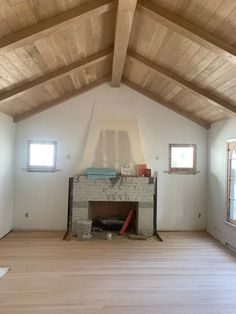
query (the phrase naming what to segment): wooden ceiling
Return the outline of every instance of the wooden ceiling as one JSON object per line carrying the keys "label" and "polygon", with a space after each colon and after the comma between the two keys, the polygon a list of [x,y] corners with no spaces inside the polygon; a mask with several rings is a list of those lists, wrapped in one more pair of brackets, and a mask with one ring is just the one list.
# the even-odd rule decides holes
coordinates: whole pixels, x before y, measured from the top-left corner
{"label": "wooden ceiling", "polygon": [[228,0],[108,0],[1,0],[0,13],[0,111],[12,116],[16,122],[88,90],[106,81],[111,81],[111,87],[119,87],[121,82],[163,105],[188,118],[204,127],[209,128],[211,123],[231,117],[236,115],[236,0]]}

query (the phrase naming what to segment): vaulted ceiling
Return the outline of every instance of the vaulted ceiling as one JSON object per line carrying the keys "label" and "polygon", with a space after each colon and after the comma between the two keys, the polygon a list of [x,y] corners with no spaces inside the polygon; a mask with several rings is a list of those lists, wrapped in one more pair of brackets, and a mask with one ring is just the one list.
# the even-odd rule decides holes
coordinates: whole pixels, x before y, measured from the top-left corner
{"label": "vaulted ceiling", "polygon": [[103,0],[1,0],[0,13],[0,111],[13,117],[16,122],[86,91],[106,81],[111,81],[111,88],[118,88],[121,82],[163,105],[188,118],[204,127],[209,128],[211,123],[231,117],[236,115],[236,0],[121,0],[117,1]]}

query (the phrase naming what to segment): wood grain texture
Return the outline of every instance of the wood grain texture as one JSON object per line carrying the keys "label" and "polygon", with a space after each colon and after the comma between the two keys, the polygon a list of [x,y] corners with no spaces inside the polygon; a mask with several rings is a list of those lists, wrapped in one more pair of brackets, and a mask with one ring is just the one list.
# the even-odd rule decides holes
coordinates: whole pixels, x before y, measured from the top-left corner
{"label": "wood grain texture", "polygon": [[97,80],[82,87],[78,89],[75,89],[69,92],[68,92],[61,96],[57,97],[57,98],[38,106],[30,110],[29,110],[25,113],[19,114],[14,117],[14,122],[17,122],[30,117],[45,110],[50,108],[70,99],[82,94],[106,82],[110,81],[111,76],[107,76],[105,77]]}
{"label": "wood grain texture", "polygon": [[132,82],[125,78],[123,78],[121,82],[133,89],[147,97],[170,109],[184,117],[190,120],[207,129],[211,128],[210,127],[210,124],[206,121],[202,119],[201,119],[185,110],[179,106],[175,105],[174,103],[168,102],[163,98],[148,90]]}
{"label": "wood grain texture", "polygon": [[17,1],[1,0],[1,6],[0,15],[1,19],[0,28],[0,38],[6,37],[11,34],[23,29],[27,28],[42,21],[50,18],[89,2],[91,0],[52,0],[48,1],[42,0],[38,1],[32,0],[23,0]]}
{"label": "wood grain texture", "polygon": [[113,61],[112,72],[112,81],[111,85],[114,87],[119,87],[123,71],[127,50],[129,42],[130,35],[133,22],[133,19],[136,6],[137,0],[119,0],[118,2],[116,20],[115,36],[114,49]]}
{"label": "wood grain texture", "polygon": [[205,90],[200,88],[194,84],[188,81],[184,80],[184,79],[161,66],[150,61],[146,59],[140,55],[131,51],[129,51],[127,57],[129,59],[134,60],[134,61],[142,64],[149,68],[152,71],[156,71],[161,76],[168,79],[169,80],[179,86],[205,99],[211,103],[217,106],[222,108],[228,112],[232,114],[236,114],[236,106],[233,105],[209,92]]}
{"label": "wood grain texture", "polygon": [[[171,74],[171,78],[176,75],[180,82],[191,82],[191,86],[195,87],[205,95],[213,96],[212,100],[225,101],[234,110],[236,103],[236,95],[235,91],[236,81],[236,69],[235,65],[229,62],[223,57],[198,44],[155,20],[145,13],[137,10],[134,19],[132,31],[130,40],[129,49],[138,54],[152,64],[164,69]],[[146,89],[168,102],[173,104],[210,123],[225,119],[231,116],[230,112],[221,109],[220,107],[212,106],[213,102],[208,100],[204,97],[198,97],[197,93],[192,93],[172,80],[159,75],[154,75],[154,71],[137,64],[132,66],[127,61],[125,69],[126,76],[129,80]],[[214,18],[217,20],[223,13],[217,9],[217,1],[207,2],[200,2],[196,0],[185,2],[181,0],[175,1],[171,1],[153,0],[153,4],[158,3],[158,5],[174,13],[178,17],[185,17],[191,14],[191,23],[194,24],[194,15],[196,10],[200,7],[202,15],[206,17],[206,25],[208,20],[205,10],[210,10],[209,15],[217,11],[218,15]],[[222,8],[226,9],[227,5],[226,2]],[[199,14],[195,19],[200,20]],[[204,29],[203,20],[201,28]]]}
{"label": "wood grain texture", "polygon": [[135,85],[139,87],[140,91],[143,89],[151,93],[153,97],[154,97],[163,103],[170,104],[178,109],[183,110],[183,112],[187,112],[189,116],[197,117],[206,122],[211,123],[219,119],[222,120],[233,116],[221,108],[213,105],[201,97],[188,91],[172,82],[171,83],[169,79],[161,77],[158,72],[151,70],[143,64],[139,63],[127,58],[125,66],[124,74],[124,78],[135,84]]}
{"label": "wood grain texture", "polygon": [[[236,38],[236,2],[229,0],[202,1],[198,0],[139,0],[135,10],[136,0],[121,1],[116,20],[117,0],[39,0],[2,0],[0,12],[0,69],[0,111],[15,117],[30,112],[37,112],[36,107],[46,108],[48,104],[63,100],[66,94],[74,94],[81,88],[105,77],[112,72],[117,75],[118,86],[123,72],[126,79],[135,84],[140,90],[144,89],[163,102],[183,112],[208,124],[231,117],[231,111],[235,111],[236,103],[236,66],[232,60],[235,56]],[[113,65],[108,57],[88,66],[83,63],[106,50],[114,45],[115,56]],[[139,62],[128,59],[124,62],[127,48],[145,60],[145,66]],[[83,72],[75,67],[84,64]],[[157,67],[165,71],[157,73]]]}
{"label": "wood grain texture", "polygon": [[113,51],[112,47],[110,47],[110,48],[104,51],[99,52],[80,61],[78,61],[48,74],[44,76],[42,76],[30,82],[28,82],[17,87],[4,93],[0,94],[0,101],[1,101],[14,97],[19,94],[23,92],[28,91],[32,88],[38,87],[54,80],[55,79],[61,78],[67,75],[71,72],[77,69],[81,70],[91,65],[95,64],[108,58],[112,55]]}
{"label": "wood grain texture", "polygon": [[91,19],[86,19],[77,23],[68,26],[61,31],[56,31],[50,35],[21,47],[10,52],[3,56],[0,55],[0,86],[1,92],[4,92],[36,79],[74,63],[108,48],[112,46],[114,41],[114,31],[113,18],[116,11],[112,10],[103,14],[95,16]]}
{"label": "wood grain texture", "polygon": [[235,28],[236,24],[235,16],[236,12],[236,2],[234,1],[223,0],[205,1],[193,0],[189,1],[183,0],[152,0],[152,2],[160,6],[174,14],[201,28],[228,43],[235,46],[236,38]]}
{"label": "wood grain texture", "polygon": [[111,77],[110,75],[109,75],[95,81],[87,84],[77,89],[72,89],[74,90],[69,91],[63,95],[49,101],[48,101],[29,110],[26,111],[28,112],[18,114],[13,118],[14,122],[17,122],[23,120],[43,111],[60,104],[61,103],[65,101],[80,95],[86,92],[87,92],[93,88],[98,86],[106,82],[110,81]]}
{"label": "wood grain texture", "polygon": [[41,21],[41,22],[30,27],[19,31],[0,40],[0,53],[4,54],[12,50],[23,46],[29,42],[35,41],[41,39],[47,35],[51,32],[62,30],[66,27],[68,27],[69,23],[73,23],[78,22],[78,19],[88,19],[99,14],[101,14],[110,10],[115,7],[115,1],[107,0],[98,0],[89,2],[65,12],[48,19]]}
{"label": "wood grain texture", "polygon": [[101,79],[105,78],[111,74],[112,55],[106,59],[88,66],[82,69],[77,69],[60,78],[55,79],[52,81],[48,82],[43,85],[36,88],[33,88],[29,91],[24,92],[11,99],[0,102],[0,110],[5,113],[15,117],[28,112],[37,112],[36,108],[39,107],[47,108],[48,104],[58,104],[57,99],[61,100],[66,100],[67,96],[77,94],[79,89],[84,88],[89,84],[88,88],[92,86],[97,81]]}
{"label": "wood grain texture", "polygon": [[236,64],[236,48],[229,44],[216,37],[202,29],[196,26],[160,7],[156,5],[150,0],[139,0],[137,8],[142,12],[147,14],[158,22],[167,27],[173,31],[191,40],[215,53],[220,56],[222,56],[232,63]]}
{"label": "wood grain texture", "polygon": [[0,241],[0,265],[12,267],[10,272],[1,279],[0,292],[0,306],[2,314],[13,313],[36,314],[43,313],[52,314],[71,313],[102,314],[154,314],[158,313],[179,314],[187,313],[196,314],[234,314],[236,305],[235,293],[236,285],[236,256],[207,234],[203,232],[162,232],[161,236],[165,242],[151,241],[117,240],[111,241],[101,240],[85,242],[71,241],[62,241],[63,233],[35,233],[12,233]]}

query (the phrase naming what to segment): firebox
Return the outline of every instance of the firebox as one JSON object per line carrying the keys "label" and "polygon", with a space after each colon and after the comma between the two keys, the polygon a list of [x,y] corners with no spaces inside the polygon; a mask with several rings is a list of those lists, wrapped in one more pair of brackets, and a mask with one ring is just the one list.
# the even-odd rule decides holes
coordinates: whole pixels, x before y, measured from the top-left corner
{"label": "firebox", "polygon": [[133,209],[135,209],[135,212],[129,225],[127,230],[136,233],[137,231],[137,220],[138,206],[138,202],[123,202],[115,201],[117,202],[108,201],[110,202],[104,201],[89,201],[89,209],[88,216],[91,221],[92,219],[92,226],[94,230],[100,230],[119,231],[123,225],[123,224],[129,213]]}

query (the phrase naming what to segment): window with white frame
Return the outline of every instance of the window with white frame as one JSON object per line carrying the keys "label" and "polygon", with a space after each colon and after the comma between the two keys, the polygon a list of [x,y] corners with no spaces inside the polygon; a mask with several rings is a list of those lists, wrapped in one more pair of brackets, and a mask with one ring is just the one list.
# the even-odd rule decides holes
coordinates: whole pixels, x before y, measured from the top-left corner
{"label": "window with white frame", "polygon": [[196,158],[197,148],[195,144],[170,144],[169,147],[169,172],[196,172]]}
{"label": "window with white frame", "polygon": [[228,160],[227,161],[227,221],[231,223],[236,225],[236,139],[232,139],[234,140],[228,140],[227,143]]}
{"label": "window with white frame", "polygon": [[28,160],[27,171],[37,171],[48,172],[52,172],[56,171],[56,161],[57,145],[55,141],[30,141],[32,140],[28,141]]}

